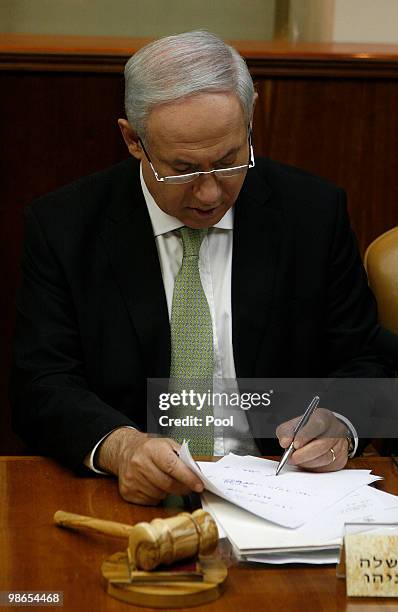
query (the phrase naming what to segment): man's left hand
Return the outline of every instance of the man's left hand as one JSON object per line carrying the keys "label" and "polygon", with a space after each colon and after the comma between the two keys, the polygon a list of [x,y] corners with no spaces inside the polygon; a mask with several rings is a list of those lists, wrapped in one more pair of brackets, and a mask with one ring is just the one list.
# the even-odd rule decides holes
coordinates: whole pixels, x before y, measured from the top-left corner
{"label": "man's left hand", "polygon": [[[347,426],[330,411],[319,407],[313,414],[306,425],[297,434],[294,444],[295,450],[290,457],[289,463],[314,472],[326,472],[339,470],[345,467],[348,459],[348,441],[345,437],[348,435]],[[293,431],[301,417],[297,417],[278,426],[276,432],[280,445],[285,449],[290,445],[293,439]]]}

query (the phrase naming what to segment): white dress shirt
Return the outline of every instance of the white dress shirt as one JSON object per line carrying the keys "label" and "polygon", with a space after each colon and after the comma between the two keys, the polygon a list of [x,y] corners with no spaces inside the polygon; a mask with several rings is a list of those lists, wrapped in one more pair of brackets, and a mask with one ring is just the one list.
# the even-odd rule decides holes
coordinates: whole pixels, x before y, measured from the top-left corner
{"label": "white dress shirt", "polygon": [[[234,211],[232,207],[217,224],[209,228],[202,242],[199,255],[199,268],[201,280],[211,313],[213,332],[214,367],[214,378],[213,391],[222,391],[221,385],[223,380],[231,381],[236,379],[232,340],[231,276],[232,266],[233,222]],[[156,204],[145,183],[141,168],[140,175],[142,189],[150,218],[157,248],[170,320],[175,279],[182,263],[183,253],[182,240],[177,229],[182,227],[181,221],[165,212]],[[250,432],[245,410],[234,411],[234,427],[223,430],[215,428],[214,455],[224,455],[231,451],[240,454],[260,455],[259,450]],[[85,460],[85,464],[97,473],[102,473],[93,466],[94,454],[99,445],[111,432],[109,432],[95,446]],[[355,453],[358,440],[355,430],[347,419],[335,414],[349,426],[354,435],[355,445]],[[214,406],[214,417],[220,409]],[[231,391],[231,387],[228,383],[228,390]]]}

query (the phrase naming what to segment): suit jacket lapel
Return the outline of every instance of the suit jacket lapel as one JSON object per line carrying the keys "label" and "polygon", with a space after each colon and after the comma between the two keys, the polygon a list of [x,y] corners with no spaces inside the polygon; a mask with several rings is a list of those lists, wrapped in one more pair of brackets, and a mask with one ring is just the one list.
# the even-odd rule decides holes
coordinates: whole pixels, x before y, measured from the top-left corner
{"label": "suit jacket lapel", "polygon": [[[236,377],[245,378],[256,376],[256,360],[257,350],[264,337],[269,317],[274,288],[274,282],[281,237],[281,211],[272,203],[271,190],[256,168],[248,172],[244,185],[235,206],[232,270],[232,329]],[[265,372],[260,375],[266,376]]]}
{"label": "suit jacket lapel", "polygon": [[168,377],[170,368],[170,332],[167,305],[157,250],[150,219],[140,185],[138,164],[126,164],[126,177],[115,187],[113,200],[110,204],[107,226],[102,235],[113,271],[140,342],[145,362],[145,369],[147,377]]}

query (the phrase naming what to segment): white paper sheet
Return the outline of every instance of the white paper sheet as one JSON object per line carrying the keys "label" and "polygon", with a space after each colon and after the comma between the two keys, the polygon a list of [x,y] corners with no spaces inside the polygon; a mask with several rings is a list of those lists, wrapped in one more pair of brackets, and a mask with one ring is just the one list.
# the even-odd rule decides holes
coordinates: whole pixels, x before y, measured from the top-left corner
{"label": "white paper sheet", "polygon": [[279,564],[277,565],[293,563],[317,565],[328,564],[338,564],[340,553],[339,547],[325,551],[316,551],[308,553],[302,553],[298,552],[292,553],[275,553],[253,556],[247,555],[249,556],[242,557],[242,561],[246,561],[267,564]]}
{"label": "white paper sheet", "polygon": [[278,526],[254,515],[208,492],[203,493],[206,508],[215,518],[222,527],[231,541],[241,554],[301,548],[337,546],[341,543],[344,530],[344,524],[348,522],[396,522],[398,518],[398,497],[395,508],[384,508],[383,493],[372,488],[364,486],[322,514],[312,522],[296,529],[290,529]]}
{"label": "white paper sheet", "polygon": [[321,474],[302,471],[289,465],[280,476],[275,476],[277,462],[249,456],[243,457],[231,454],[216,462],[194,462],[185,441],[179,452],[180,457],[201,479],[207,490],[260,517],[285,527],[296,528],[311,520],[320,513],[360,487],[380,478],[372,475],[369,470],[345,470]]}

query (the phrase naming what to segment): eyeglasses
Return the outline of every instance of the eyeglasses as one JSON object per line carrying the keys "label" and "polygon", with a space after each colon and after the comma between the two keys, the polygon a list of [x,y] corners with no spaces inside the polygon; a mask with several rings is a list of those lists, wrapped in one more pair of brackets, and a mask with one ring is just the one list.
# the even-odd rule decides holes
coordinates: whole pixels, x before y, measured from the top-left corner
{"label": "eyeglasses", "polygon": [[192,182],[202,175],[208,175],[212,174],[216,177],[220,179],[238,175],[255,166],[255,162],[251,137],[252,133],[250,128],[248,137],[249,147],[249,159],[247,164],[232,167],[210,170],[212,171],[199,171],[191,173],[161,177],[155,169],[147,152],[141,139],[139,141],[155,177],[156,181],[168,184],[184,184]]}

